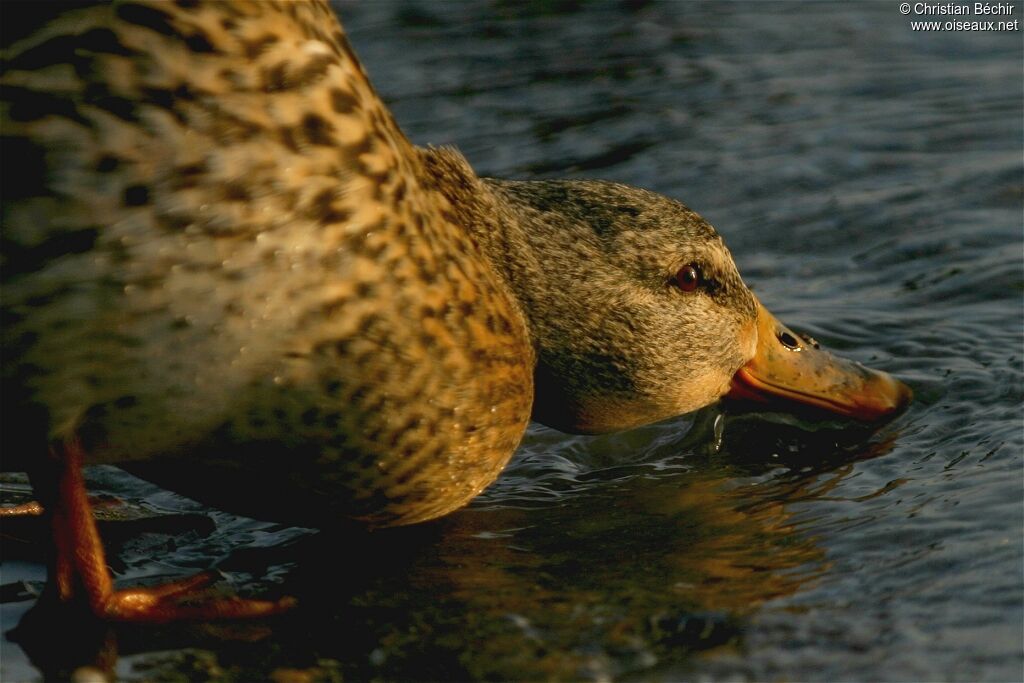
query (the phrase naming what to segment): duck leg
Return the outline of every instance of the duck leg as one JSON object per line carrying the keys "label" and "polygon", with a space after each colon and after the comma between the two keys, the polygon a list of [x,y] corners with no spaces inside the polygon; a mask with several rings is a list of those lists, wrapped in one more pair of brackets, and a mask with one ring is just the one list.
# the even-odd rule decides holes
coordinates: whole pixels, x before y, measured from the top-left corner
{"label": "duck leg", "polygon": [[108,620],[159,623],[180,620],[206,620],[260,617],[279,613],[292,607],[295,601],[289,597],[274,601],[220,598],[193,605],[180,604],[177,600],[215,580],[216,574],[208,572],[184,580],[159,586],[115,591],[93,515],[82,472],[83,453],[78,442],[51,449],[51,469],[39,490],[45,512],[50,516],[55,552],[50,568],[49,590],[62,602],[84,600],[97,617]]}

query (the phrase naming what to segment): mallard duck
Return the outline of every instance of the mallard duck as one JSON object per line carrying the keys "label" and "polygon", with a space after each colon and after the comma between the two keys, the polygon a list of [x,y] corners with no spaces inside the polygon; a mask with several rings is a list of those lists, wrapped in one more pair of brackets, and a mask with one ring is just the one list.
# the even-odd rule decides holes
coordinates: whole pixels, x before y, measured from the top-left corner
{"label": "mallard duck", "polygon": [[143,620],[266,614],[285,605],[251,600],[182,609],[164,599],[191,585],[131,591],[113,590],[79,470],[84,462],[147,468],[182,488],[263,516],[298,516],[322,525],[345,519],[372,526],[411,524],[441,516],[467,503],[500,474],[532,418],[567,431],[594,433],[628,428],[695,410],[731,392],[747,398],[782,397],[868,421],[892,414],[910,399],[910,390],[894,378],[836,358],[774,320],[743,282],[723,241],[709,224],[680,202],[640,189],[601,181],[511,181],[480,178],[454,148],[416,148],[405,138],[369,82],[326,3],[126,2],[61,10],[44,2],[8,13],[3,58],[3,450],[6,469],[26,469],[53,524],[56,551],[50,586],[61,599],[84,598],[102,618]]}

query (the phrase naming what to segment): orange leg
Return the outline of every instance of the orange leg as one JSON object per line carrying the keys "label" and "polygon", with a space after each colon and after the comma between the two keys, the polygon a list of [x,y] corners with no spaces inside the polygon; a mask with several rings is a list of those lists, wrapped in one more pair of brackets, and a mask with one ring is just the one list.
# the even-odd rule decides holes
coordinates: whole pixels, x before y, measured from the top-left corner
{"label": "orange leg", "polygon": [[82,473],[83,454],[79,445],[74,442],[54,451],[57,485],[53,501],[44,503],[44,507],[49,510],[56,550],[51,579],[61,601],[83,598],[97,617],[110,620],[159,623],[177,620],[203,620],[245,618],[273,615],[289,609],[294,603],[292,598],[270,601],[221,598],[194,605],[182,605],[173,600],[209,583],[216,577],[209,573],[157,587],[115,590],[105,559],[104,551],[93,516]]}

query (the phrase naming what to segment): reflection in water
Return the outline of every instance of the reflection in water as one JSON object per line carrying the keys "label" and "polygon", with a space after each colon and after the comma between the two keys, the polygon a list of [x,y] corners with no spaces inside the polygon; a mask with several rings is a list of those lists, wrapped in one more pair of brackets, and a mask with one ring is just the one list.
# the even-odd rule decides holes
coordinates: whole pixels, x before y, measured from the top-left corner
{"label": "reflection in water", "polygon": [[[251,587],[266,589],[265,568],[284,577],[271,591],[297,596],[300,608],[275,620],[246,624],[107,628],[84,616],[76,620],[35,610],[14,635],[46,677],[63,678],[84,662],[127,679],[191,671],[193,676],[220,674],[250,679],[300,669],[315,677],[420,679],[610,677],[660,666],[683,666],[694,654],[722,646],[741,645],[744,619],[764,601],[793,593],[827,570],[825,554],[804,531],[791,503],[825,497],[853,468],[841,464],[840,432],[805,433],[788,426],[730,417],[720,451],[705,458],[693,455],[693,445],[705,442],[703,430],[662,441],[655,458],[624,465],[614,454],[639,435],[582,439],[574,460],[538,473],[530,454],[545,443],[547,430],[534,430],[509,478],[533,476],[532,494],[505,501],[499,488],[471,507],[433,524],[357,536],[322,533],[279,545],[233,552],[220,566],[231,576],[252,576]],[[103,531],[123,553],[118,525],[132,524],[135,535],[177,533],[166,547],[186,555],[190,538],[218,535],[187,515],[108,523]],[[855,459],[877,455],[889,449],[884,441],[867,448],[860,442]],[[76,644],[57,657],[54,642]],[[67,631],[54,639],[54,622]],[[219,538],[225,549],[236,539]],[[559,491],[544,489],[552,481]]]}
{"label": "reflection in water", "polygon": [[[654,482],[641,475],[569,498],[562,505],[540,512],[512,509],[470,509],[447,522],[443,538],[426,561],[419,561],[408,589],[413,602],[434,600],[438,618],[455,619],[453,652],[475,652],[460,662],[465,674],[475,678],[558,676],[561,671],[605,677],[726,643],[738,636],[738,619],[766,599],[791,592],[822,569],[822,555],[811,543],[795,534],[784,507],[777,503],[751,504],[742,488],[728,490],[722,477],[704,472],[681,472]],[[409,675],[402,664],[412,640],[388,653],[398,677]]]}

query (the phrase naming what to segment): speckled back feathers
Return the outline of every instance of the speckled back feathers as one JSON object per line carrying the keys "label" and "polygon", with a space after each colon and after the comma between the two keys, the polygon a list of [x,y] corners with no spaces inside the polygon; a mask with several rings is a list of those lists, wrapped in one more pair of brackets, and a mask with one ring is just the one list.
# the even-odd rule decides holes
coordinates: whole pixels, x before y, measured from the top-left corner
{"label": "speckled back feathers", "polygon": [[[715,230],[680,203],[633,187],[594,181],[515,182],[479,179],[457,151],[411,146],[374,92],[329,7],[321,2],[134,2],[81,7],[21,25],[25,35],[4,37],[1,104],[5,178],[21,163],[25,172],[5,189],[2,268],[4,451],[18,457],[5,465],[32,467],[55,441],[80,440],[93,460],[142,468],[166,485],[224,508],[321,525],[354,518],[373,524],[409,523],[437,517],[467,502],[496,477],[517,446],[531,415],[563,430],[600,431],[629,427],[693,410],[720,397],[734,372],[753,355],[755,304]],[[706,286],[686,294],[671,286],[675,271],[689,262],[701,266]],[[282,500],[291,491],[292,511],[266,510],[266,499]]]}
{"label": "speckled back feathers", "polygon": [[[96,461],[122,461],[181,451],[218,435],[226,462],[248,443],[272,438],[299,453],[295,474],[311,488],[332,489],[339,513],[391,523],[432,517],[464,502],[495,477],[518,441],[529,412],[531,354],[520,314],[459,230],[446,221],[444,200],[419,187],[416,155],[370,87],[329,8],[321,3],[123,3],[63,13],[11,45],[4,57],[4,148],[18,150],[33,168],[4,207],[4,328],[6,433],[22,443],[81,437]],[[14,161],[5,153],[6,177]]]}

